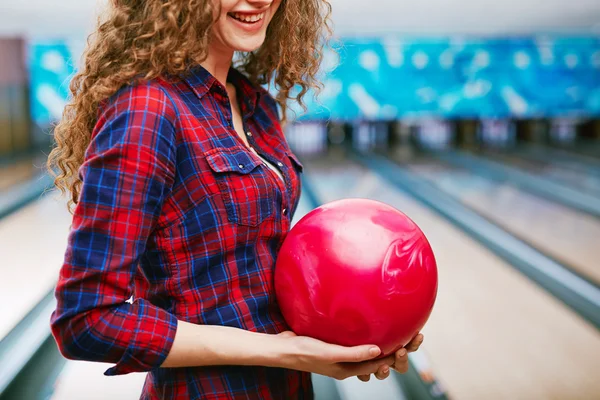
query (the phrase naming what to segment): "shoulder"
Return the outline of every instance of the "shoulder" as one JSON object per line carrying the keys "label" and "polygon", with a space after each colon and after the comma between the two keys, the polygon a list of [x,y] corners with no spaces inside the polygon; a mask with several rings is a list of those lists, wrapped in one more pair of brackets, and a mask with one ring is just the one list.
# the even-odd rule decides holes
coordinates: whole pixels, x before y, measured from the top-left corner
{"label": "shoulder", "polygon": [[98,106],[98,117],[91,134],[91,146],[94,151],[100,151],[115,147],[148,151],[161,153],[170,156],[177,140],[176,120],[177,114],[168,92],[160,81],[151,80],[124,86]]}
{"label": "shoulder", "polygon": [[263,101],[264,101],[266,105],[277,110],[278,104],[275,98],[271,92],[264,87],[262,86],[257,86],[257,89],[260,94],[262,102]]}
{"label": "shoulder", "polygon": [[124,86],[111,96],[99,105],[99,121],[114,118],[124,114],[138,115],[142,114],[151,120],[157,118],[165,119],[174,124],[178,115],[172,99],[172,89],[163,81],[156,79],[136,83]]}
{"label": "shoulder", "polygon": [[281,118],[279,107],[279,104],[276,100],[272,93],[265,88],[261,86],[257,86],[257,89],[260,95],[259,109],[260,108],[266,112],[267,112],[269,119],[279,122]]}

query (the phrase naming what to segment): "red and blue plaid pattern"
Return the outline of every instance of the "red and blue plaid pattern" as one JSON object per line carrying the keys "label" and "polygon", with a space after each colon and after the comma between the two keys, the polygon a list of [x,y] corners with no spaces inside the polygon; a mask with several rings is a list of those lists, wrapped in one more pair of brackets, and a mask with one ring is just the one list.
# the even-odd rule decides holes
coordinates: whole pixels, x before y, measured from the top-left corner
{"label": "red and blue plaid pattern", "polygon": [[312,399],[312,388],[309,374],[274,368],[236,367],[159,368],[170,351],[179,320],[200,324],[224,325],[264,333],[277,333],[287,329],[274,295],[273,276],[276,255],[287,232],[300,195],[299,176],[303,168],[288,146],[280,128],[276,103],[266,90],[252,85],[239,71],[232,68],[227,79],[236,86],[249,143],[261,156],[281,170],[283,181],[246,147],[233,129],[229,100],[225,88],[201,66],[180,79],[162,79],[124,88],[101,105],[98,119],[80,173],[83,183],[80,201],[75,209],[68,247],[56,290],[57,308],[51,318],[52,331],[63,354],[68,358],[115,363],[105,374],[114,375],[149,370],[142,399]]}

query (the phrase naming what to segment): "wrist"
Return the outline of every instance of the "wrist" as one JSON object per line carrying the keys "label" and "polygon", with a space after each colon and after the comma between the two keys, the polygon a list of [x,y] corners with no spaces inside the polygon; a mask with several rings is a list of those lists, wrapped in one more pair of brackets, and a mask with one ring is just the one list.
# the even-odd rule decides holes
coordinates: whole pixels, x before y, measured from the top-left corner
{"label": "wrist", "polygon": [[219,364],[230,365],[257,366],[280,368],[290,368],[293,363],[293,346],[289,338],[274,334],[259,333],[235,328],[210,327],[216,331],[214,337],[216,337],[219,343],[215,343],[213,348],[217,349],[215,356]]}
{"label": "wrist", "polygon": [[255,334],[256,336],[255,358],[261,366],[277,368],[293,368],[294,362],[296,355],[294,344],[290,337],[288,337],[272,334]]}

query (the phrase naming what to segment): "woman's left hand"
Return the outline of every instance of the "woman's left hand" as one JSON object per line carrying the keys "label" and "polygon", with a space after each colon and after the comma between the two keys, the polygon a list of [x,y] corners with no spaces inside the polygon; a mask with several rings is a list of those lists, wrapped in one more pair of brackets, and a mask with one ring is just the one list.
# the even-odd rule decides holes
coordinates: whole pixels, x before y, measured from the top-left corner
{"label": "woman's left hand", "polygon": [[[415,352],[417,351],[423,342],[424,338],[423,334],[420,333],[412,339],[405,347],[397,351],[395,355],[395,360],[393,364],[389,366],[385,365],[383,366],[374,374],[377,379],[383,380],[389,377],[391,367],[399,373],[407,373],[409,366],[408,353]],[[370,379],[370,375],[361,375],[357,378],[364,382],[368,382]]]}

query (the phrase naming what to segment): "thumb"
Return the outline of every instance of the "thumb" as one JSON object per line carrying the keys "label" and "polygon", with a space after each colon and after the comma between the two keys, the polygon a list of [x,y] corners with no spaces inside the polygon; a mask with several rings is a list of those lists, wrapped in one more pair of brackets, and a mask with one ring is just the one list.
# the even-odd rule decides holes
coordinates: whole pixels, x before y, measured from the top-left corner
{"label": "thumb", "polygon": [[328,354],[334,363],[344,362],[361,362],[371,360],[375,358],[381,354],[381,351],[379,347],[372,345],[364,345],[351,347],[347,347],[335,345],[329,345]]}

